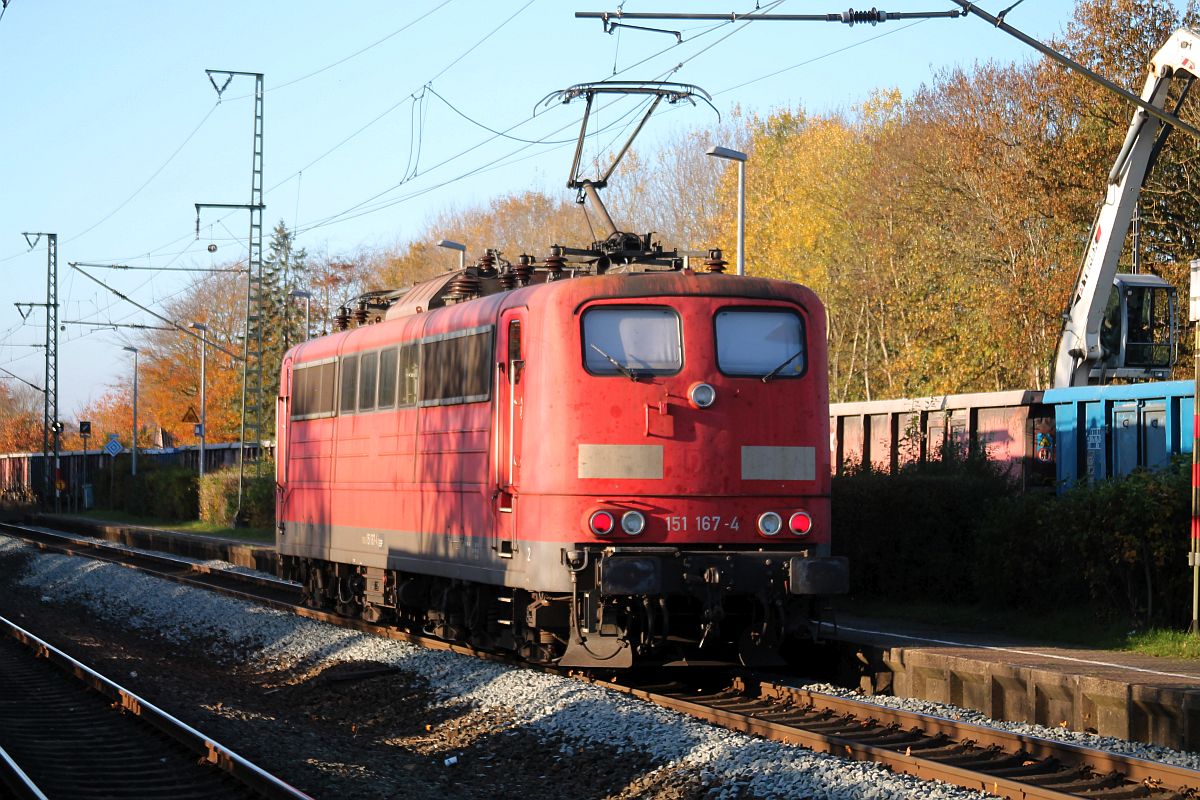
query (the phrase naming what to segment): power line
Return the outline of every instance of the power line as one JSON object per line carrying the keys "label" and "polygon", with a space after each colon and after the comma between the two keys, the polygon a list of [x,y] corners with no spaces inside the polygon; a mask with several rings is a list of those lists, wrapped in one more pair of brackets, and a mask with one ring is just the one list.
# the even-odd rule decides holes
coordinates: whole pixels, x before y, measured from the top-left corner
{"label": "power line", "polygon": [[[297,232],[306,232],[338,222],[347,221],[388,208],[412,198],[486,170],[501,161],[511,157],[525,148],[519,149],[501,156],[489,163],[468,171],[451,180],[440,183],[428,190],[419,191],[409,195],[384,202],[365,210],[361,213],[352,213],[358,210],[407,183],[411,178],[407,177],[393,185],[337,213],[306,224]],[[486,126],[479,126],[493,132],[492,136],[442,161],[426,170],[423,174],[427,174],[501,137],[506,137],[509,132],[535,119],[539,114],[535,113],[529,117],[501,131],[494,131]],[[703,48],[667,72],[668,75],[680,69],[687,63],[725,41],[735,32],[745,27],[741,26],[722,37],[717,41]],[[679,45],[672,45],[614,74],[621,74],[659,56]],[[719,24],[710,27],[688,40],[689,42],[697,40],[729,24],[726,19]],[[775,8],[782,4],[785,0],[776,0],[767,6],[768,9]],[[572,126],[574,122],[563,126],[547,135],[551,135]],[[545,137],[529,144],[542,144]],[[446,102],[439,94],[430,87],[434,94]],[[508,137],[525,142],[529,141],[513,137]],[[591,135],[598,135],[600,130]],[[455,110],[461,116],[466,116]]]}
{"label": "power line", "polygon": [[453,0],[443,0],[445,1],[391,33],[351,54],[321,68],[295,79],[286,82],[272,88],[267,91],[273,91],[288,87],[329,70],[355,58],[389,40],[425,19],[449,4]]}
{"label": "power line", "polygon": [[418,99],[418,93],[422,92],[424,87],[443,75],[509,23],[537,0],[530,0],[527,3],[493,29],[481,39],[458,56],[432,77],[427,80],[421,89],[415,90],[361,127],[337,144],[318,157],[270,188],[268,192],[273,191],[295,178],[305,170],[310,168],[395,110],[410,100],[415,104]]}
{"label": "power line", "polygon": [[[415,91],[374,118],[334,146],[283,180],[268,189],[268,193],[284,185],[331,154],[367,129],[410,100],[415,100]],[[498,32],[537,0],[529,0],[526,4],[504,20],[487,34],[454,59],[431,78],[428,83],[443,75]],[[294,83],[338,65],[383,42],[446,5],[451,0],[447,0],[431,11],[373,44],[337,62],[286,84]],[[148,255],[172,246],[188,237],[182,236],[148,251]],[[245,95],[229,99],[236,100],[251,96]],[[17,254],[9,258],[14,258],[24,254]],[[11,259],[0,259],[1,263]]]}
{"label": "power line", "polygon": [[231,268],[171,267],[157,267],[120,264],[112,264],[85,262],[73,262],[75,265],[92,268],[122,270],[147,270],[159,272],[168,271],[214,273],[245,273],[247,269],[237,268]]}
{"label": "power line", "polygon": [[464,52],[426,82],[431,83],[444,74],[470,54],[533,4],[537,0],[529,0],[525,4]]}
{"label": "power line", "polygon": [[859,47],[889,36],[900,33],[919,25],[924,24],[928,20],[919,20],[902,27],[888,30],[875,36],[838,48],[834,49],[792,65],[744,82],[713,92],[715,97],[779,75],[833,56],[840,53]]}
{"label": "power line", "polygon": [[240,361],[243,360],[242,356],[232,352],[192,330],[177,323],[138,303],[122,293],[80,268],[76,262],[70,262],[69,266],[84,276],[103,287],[116,296],[156,318],[168,324],[173,329],[186,334]]}
{"label": "power line", "polygon": [[[45,394],[45,389],[25,379],[3,367],[0,367],[0,371],[4,372],[11,378],[19,381],[41,393]],[[2,17],[2,11],[0,11],[0,17]],[[5,0],[5,7],[7,4],[7,0]]]}
{"label": "power line", "polygon": [[191,132],[187,135],[183,141],[153,173],[131,194],[115,208],[99,220],[84,230],[64,241],[64,243],[75,241],[98,227],[119,212],[143,191],[176,157],[204,125],[219,106],[219,102],[213,105]]}
{"label": "power line", "polygon": [[135,323],[98,322],[82,320],[64,320],[61,324],[88,325],[103,328],[110,328],[114,330],[121,328],[125,328],[145,330],[174,331],[175,327],[157,326]]}
{"label": "power line", "polygon": [[[440,4],[403,26],[370,44],[344,57],[316,70],[268,89],[266,91],[271,92],[288,87],[320,74],[349,61],[378,46],[417,24],[449,4],[453,0],[445,0]],[[228,98],[232,101],[244,99],[253,96],[248,94]]]}

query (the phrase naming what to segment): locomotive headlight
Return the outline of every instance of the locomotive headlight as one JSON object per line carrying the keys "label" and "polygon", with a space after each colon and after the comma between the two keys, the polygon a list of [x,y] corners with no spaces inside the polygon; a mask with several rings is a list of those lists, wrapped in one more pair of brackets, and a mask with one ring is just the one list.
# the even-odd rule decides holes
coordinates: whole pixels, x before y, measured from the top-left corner
{"label": "locomotive headlight", "polygon": [[589,519],[589,529],[594,535],[601,536],[606,536],[612,533],[616,526],[616,522],[612,513],[602,510],[593,513]]}
{"label": "locomotive headlight", "polygon": [[697,408],[708,408],[715,402],[716,396],[716,391],[712,386],[706,383],[700,382],[691,386],[688,395],[690,403]]}
{"label": "locomotive headlight", "polygon": [[621,518],[621,527],[624,533],[631,536],[640,534],[644,531],[646,523],[644,515],[640,512],[636,511],[626,511]]}
{"label": "locomotive headlight", "polygon": [[794,535],[801,536],[807,535],[812,530],[813,524],[811,516],[806,511],[799,511],[792,514],[789,518],[788,526],[790,530]]}
{"label": "locomotive headlight", "polygon": [[768,511],[760,515],[757,522],[760,534],[768,537],[772,537],[778,534],[782,528],[783,523],[782,519],[778,513],[772,511]]}

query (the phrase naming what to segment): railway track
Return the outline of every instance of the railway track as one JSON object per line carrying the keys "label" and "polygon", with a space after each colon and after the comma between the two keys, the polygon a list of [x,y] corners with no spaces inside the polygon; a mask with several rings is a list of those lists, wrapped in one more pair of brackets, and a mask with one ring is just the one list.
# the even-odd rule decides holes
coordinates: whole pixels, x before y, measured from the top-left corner
{"label": "railway track", "polygon": [[186,799],[219,798],[307,798],[304,794],[257,767],[240,756],[4,618],[0,617],[0,797],[77,799],[126,797]]}
{"label": "railway track", "polygon": [[591,682],[738,731],[852,759],[883,764],[894,771],[927,780],[936,780],[1005,797],[1038,800],[1081,798],[1173,800],[1200,797],[1200,772],[925,714],[890,709],[859,700],[814,692],[773,681],[738,678],[727,688],[712,690],[682,683],[640,684],[636,682],[596,681]]}
{"label": "railway track", "polygon": [[[881,763],[891,770],[927,780],[936,780],[1005,797],[1044,800],[1074,798],[1167,800],[1200,797],[1200,772],[934,716],[890,709],[858,700],[807,691],[772,678],[739,677],[720,686],[678,682],[642,682],[634,675],[610,681],[576,674],[587,681],[734,730],[856,760]],[[332,623],[425,646],[500,660],[509,660],[448,642],[301,607],[285,598],[289,592],[294,599],[299,587],[285,582],[208,569],[170,556],[131,554],[138,567],[175,580],[195,584]],[[129,563],[128,551],[38,529],[1,525],[0,530],[47,548]]]}

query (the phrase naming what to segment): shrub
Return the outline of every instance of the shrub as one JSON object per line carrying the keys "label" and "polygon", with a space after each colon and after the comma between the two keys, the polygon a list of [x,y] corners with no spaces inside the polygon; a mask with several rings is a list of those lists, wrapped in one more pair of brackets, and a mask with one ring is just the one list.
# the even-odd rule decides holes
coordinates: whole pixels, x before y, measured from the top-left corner
{"label": "shrub", "polygon": [[851,593],[874,596],[939,601],[957,600],[976,596],[971,569],[982,510],[1014,495],[1015,488],[996,466],[983,459],[948,457],[941,461],[910,464],[894,476],[866,468],[834,479],[832,493],[835,551],[851,558]]}
{"label": "shrub", "polygon": [[1150,624],[1183,624],[1189,613],[1190,572],[1185,568],[1190,519],[1190,456],[1183,456],[1162,472],[1139,470],[1126,477],[1073,487],[1059,496],[1041,493],[1018,494],[1001,476],[965,459],[914,465],[891,477],[864,469],[833,481],[834,548],[851,559],[851,591],[878,599],[980,604],[994,608],[1033,612],[1090,604],[1099,619]]}
{"label": "shrub", "polygon": [[127,512],[132,515],[167,520],[195,520],[198,513],[197,474],[190,469],[172,466],[160,466],[151,461],[144,465],[140,464],[137,476],[130,475],[130,462],[128,456],[120,456],[113,463],[97,472],[93,479],[94,498],[97,506]]}
{"label": "shrub", "polygon": [[[206,521],[223,526],[237,525],[239,468],[232,467],[205,475],[200,487],[200,518]],[[264,461],[261,466],[261,474],[255,477],[253,465],[247,465],[243,489],[241,522],[251,527],[273,527],[275,518],[275,499],[274,462]]]}
{"label": "shrub", "polygon": [[218,525],[227,527],[232,525],[237,509],[237,499],[239,470],[235,467],[207,473],[200,482],[199,493],[200,519]]}
{"label": "shrub", "polygon": [[1184,622],[1189,613],[1190,572],[1185,568],[1190,534],[1191,456],[1176,458],[1170,468],[1156,472],[1137,470],[1125,478],[1102,482],[1093,486],[1079,485],[1063,495],[1062,516],[1055,522],[1078,543],[1082,576],[1091,599],[1100,607],[1129,617],[1139,624]]}

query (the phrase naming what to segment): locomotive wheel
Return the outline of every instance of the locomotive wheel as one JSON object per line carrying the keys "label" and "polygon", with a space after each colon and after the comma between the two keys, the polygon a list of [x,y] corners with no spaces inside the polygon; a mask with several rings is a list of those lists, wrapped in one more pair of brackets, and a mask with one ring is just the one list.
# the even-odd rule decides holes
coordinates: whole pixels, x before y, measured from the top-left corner
{"label": "locomotive wheel", "polygon": [[324,587],[319,567],[310,567],[306,572],[304,584],[304,592],[302,600],[304,606],[317,610],[324,610],[328,608],[328,603],[324,595]]}

